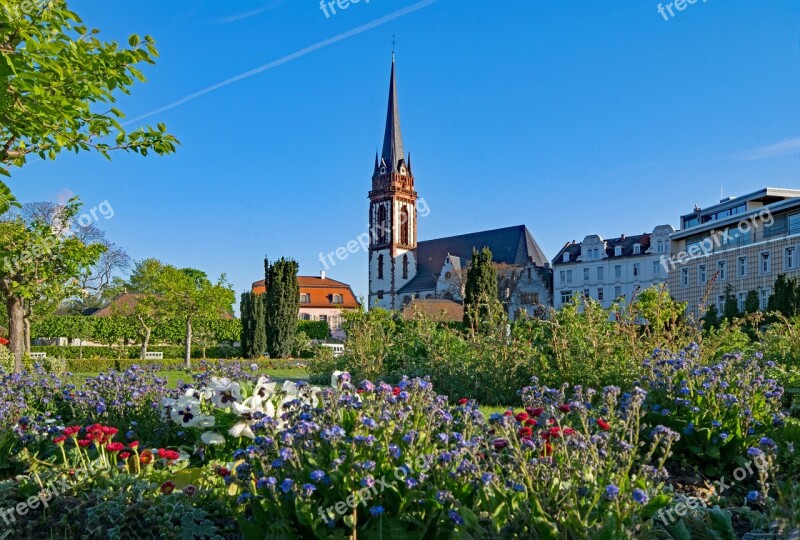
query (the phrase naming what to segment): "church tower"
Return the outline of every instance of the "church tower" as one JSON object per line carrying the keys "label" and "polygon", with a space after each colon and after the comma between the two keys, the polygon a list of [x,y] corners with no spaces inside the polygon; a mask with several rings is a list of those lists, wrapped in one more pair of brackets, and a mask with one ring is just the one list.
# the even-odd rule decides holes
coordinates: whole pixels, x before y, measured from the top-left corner
{"label": "church tower", "polygon": [[411,168],[410,154],[405,158],[401,135],[394,54],[392,60],[387,117],[382,151],[380,156],[376,154],[371,189],[369,193],[370,207],[369,211],[370,237],[369,262],[369,306],[390,309],[402,309],[402,303],[396,293],[416,275],[417,219],[417,194],[414,188],[414,179]]}

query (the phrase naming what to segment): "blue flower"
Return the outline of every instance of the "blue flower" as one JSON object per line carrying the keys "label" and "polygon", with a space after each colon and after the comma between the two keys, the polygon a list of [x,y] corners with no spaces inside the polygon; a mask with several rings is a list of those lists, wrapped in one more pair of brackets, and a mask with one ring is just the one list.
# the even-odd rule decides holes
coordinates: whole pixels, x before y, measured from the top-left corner
{"label": "blue flower", "polygon": [[310,479],[314,482],[318,482],[322,481],[325,477],[326,475],[324,471],[320,470],[314,470],[310,475]]}
{"label": "blue flower", "polygon": [[451,520],[455,525],[459,526],[464,524],[464,520],[463,519],[458,512],[454,510],[449,510],[448,515]]}
{"label": "blue flower", "polygon": [[619,488],[612,484],[605,487],[605,496],[608,500],[612,500],[616,498],[619,494]]}
{"label": "blue flower", "polygon": [[285,493],[289,493],[294,485],[294,481],[291,479],[287,478],[282,482],[280,486],[281,490]]}
{"label": "blue flower", "polygon": [[384,508],[380,505],[375,506],[371,507],[369,511],[372,516],[378,516],[384,513]]}
{"label": "blue flower", "polygon": [[360,484],[362,487],[367,487],[371,488],[375,484],[375,480],[372,476],[368,476],[361,479]]}
{"label": "blue flower", "polygon": [[747,500],[751,502],[755,502],[759,500],[760,498],[760,493],[761,492],[753,490],[755,491],[750,491],[747,495]]}
{"label": "blue flower", "polygon": [[248,499],[252,498],[252,494],[248,493],[242,493],[238,498],[237,500],[238,504],[244,504],[246,503]]}
{"label": "blue flower", "polygon": [[632,497],[634,501],[640,504],[644,504],[648,502],[649,498],[647,494],[644,490],[638,489],[634,489],[632,493]]}

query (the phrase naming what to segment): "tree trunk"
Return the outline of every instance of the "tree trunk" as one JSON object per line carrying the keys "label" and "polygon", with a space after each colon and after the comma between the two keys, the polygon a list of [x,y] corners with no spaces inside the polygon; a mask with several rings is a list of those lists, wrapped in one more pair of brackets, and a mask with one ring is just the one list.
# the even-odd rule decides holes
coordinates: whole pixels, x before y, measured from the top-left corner
{"label": "tree trunk", "polygon": [[141,344],[140,359],[144,360],[148,351],[151,334],[151,328],[145,328],[141,334],[142,339]]}
{"label": "tree trunk", "polygon": [[192,323],[191,318],[187,318],[186,323],[186,333],[185,344],[186,344],[184,361],[185,359],[185,367],[187,370],[191,369],[191,358],[192,336]]}
{"label": "tree trunk", "polygon": [[24,352],[24,315],[22,298],[11,296],[7,300],[6,305],[9,323],[9,347],[12,353],[14,360],[14,371],[18,373],[22,371],[22,360]]}
{"label": "tree trunk", "polygon": [[23,319],[23,326],[24,340],[25,352],[30,355],[31,351],[31,322],[29,316],[25,316]]}

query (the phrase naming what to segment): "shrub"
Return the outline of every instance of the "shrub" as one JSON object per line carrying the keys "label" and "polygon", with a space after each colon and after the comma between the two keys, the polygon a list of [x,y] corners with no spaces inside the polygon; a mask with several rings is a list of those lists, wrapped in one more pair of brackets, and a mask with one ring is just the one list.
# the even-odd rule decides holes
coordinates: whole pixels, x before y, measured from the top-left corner
{"label": "shrub", "polygon": [[[32,346],[32,352],[44,352],[49,357],[65,358],[69,360],[78,359],[139,359],[141,350],[139,346],[119,347],[95,346]],[[227,345],[206,348],[206,357],[216,359],[229,359],[238,358],[240,352],[238,348]],[[164,358],[183,358],[184,347],[176,345],[155,345],[148,348],[152,352],[164,352]],[[198,359],[202,358],[202,347],[193,347],[192,357]]]}

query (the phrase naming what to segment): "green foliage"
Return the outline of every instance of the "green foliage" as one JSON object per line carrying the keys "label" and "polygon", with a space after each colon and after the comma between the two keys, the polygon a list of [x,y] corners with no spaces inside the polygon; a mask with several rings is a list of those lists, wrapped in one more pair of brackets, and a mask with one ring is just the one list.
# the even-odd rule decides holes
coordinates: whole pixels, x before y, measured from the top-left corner
{"label": "green foliage", "polygon": [[489,333],[496,332],[499,328],[504,329],[505,315],[502,305],[498,299],[498,285],[497,270],[492,261],[492,252],[485,246],[480,252],[473,249],[472,262],[468,270],[464,299],[464,326],[475,332]]}
{"label": "green foliage", "polygon": [[241,319],[241,340],[240,340],[243,358],[259,358],[263,356],[267,350],[266,317],[266,295],[252,292],[247,292],[242,294],[240,307]]}
{"label": "green foliage", "polygon": [[732,285],[728,284],[725,289],[724,302],[722,317],[728,321],[733,321],[741,316],[738,305],[738,301],[736,298]]}
{"label": "green foliage", "polygon": [[716,305],[712,303],[708,308],[701,319],[702,327],[705,332],[709,332],[714,329],[719,327],[719,313]]}
{"label": "green foliage", "polygon": [[750,290],[747,294],[745,302],[744,309],[745,314],[752,314],[758,312],[760,309],[760,301],[758,292],[754,290]]}
{"label": "green foliage", "polygon": [[324,340],[330,337],[330,325],[325,321],[315,321],[299,320],[297,330],[305,334],[309,339],[316,340]]}
{"label": "green foliage", "polygon": [[800,284],[796,278],[787,278],[786,274],[781,274],[777,278],[773,287],[773,292],[770,296],[768,302],[768,307],[769,311],[779,313],[785,317],[790,318],[800,315]]}
{"label": "green foliage", "polygon": [[299,302],[299,288],[297,279],[298,263],[293,260],[283,258],[271,264],[265,258],[266,291],[266,309],[267,349],[271,358],[285,358],[290,356],[292,347],[297,330]]}

